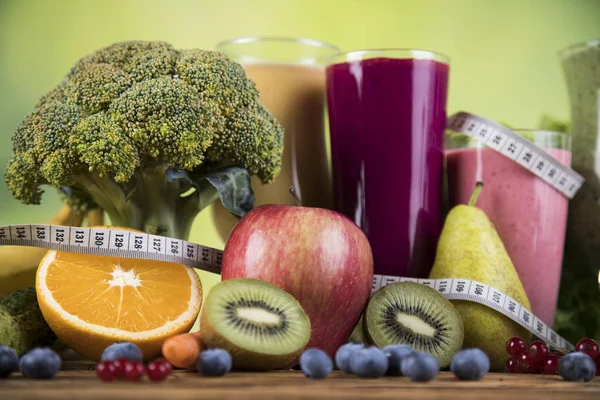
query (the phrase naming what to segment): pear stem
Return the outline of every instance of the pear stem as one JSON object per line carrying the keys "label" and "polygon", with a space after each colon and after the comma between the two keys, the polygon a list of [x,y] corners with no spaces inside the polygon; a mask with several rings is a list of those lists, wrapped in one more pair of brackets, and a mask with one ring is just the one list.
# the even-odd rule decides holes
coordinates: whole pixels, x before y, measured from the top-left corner
{"label": "pear stem", "polygon": [[292,185],[289,189],[289,192],[296,202],[297,206],[302,206],[302,204],[301,200],[298,195],[296,190]]}
{"label": "pear stem", "polygon": [[469,201],[468,205],[471,206],[475,206],[476,203],[483,188],[483,182],[477,182],[474,190]]}

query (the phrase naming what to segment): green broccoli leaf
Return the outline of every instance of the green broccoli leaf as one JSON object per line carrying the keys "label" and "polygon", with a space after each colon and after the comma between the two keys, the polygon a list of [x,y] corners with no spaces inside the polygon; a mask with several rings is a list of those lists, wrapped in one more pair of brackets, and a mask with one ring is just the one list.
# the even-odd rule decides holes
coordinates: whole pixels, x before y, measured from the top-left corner
{"label": "green broccoli leaf", "polygon": [[254,207],[255,196],[251,186],[251,179],[249,173],[245,168],[237,167],[226,167],[208,172],[196,172],[169,168],[166,172],[167,179],[172,182],[178,179],[183,179],[193,187],[200,193],[205,193],[211,189],[216,191],[224,207],[231,213],[236,216],[241,218]]}

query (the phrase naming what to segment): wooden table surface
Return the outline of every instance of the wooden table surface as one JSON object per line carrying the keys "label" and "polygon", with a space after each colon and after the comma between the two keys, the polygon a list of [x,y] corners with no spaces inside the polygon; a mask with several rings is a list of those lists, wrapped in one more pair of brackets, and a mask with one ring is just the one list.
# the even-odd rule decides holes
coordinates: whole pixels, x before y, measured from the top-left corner
{"label": "wooden table surface", "polygon": [[451,373],[443,372],[434,381],[426,383],[413,383],[402,377],[386,377],[375,379],[361,379],[335,371],[326,379],[317,381],[309,380],[299,371],[287,371],[256,373],[235,372],[220,378],[202,377],[195,372],[177,370],[166,380],[159,383],[152,383],[146,380],[135,383],[119,381],[106,384],[96,378],[93,364],[78,362],[65,362],[63,369],[55,380],[45,381],[25,380],[18,374],[0,382],[0,399],[68,399],[79,400],[96,399],[100,400],[137,399],[151,400],[156,399],[192,399],[196,400],[209,399],[287,399],[360,399],[364,398],[383,399],[449,399],[453,400],[534,399],[544,400],[559,399],[600,399],[600,377],[586,383],[575,383],[567,382],[556,376],[504,374],[489,374],[480,382],[459,382]]}

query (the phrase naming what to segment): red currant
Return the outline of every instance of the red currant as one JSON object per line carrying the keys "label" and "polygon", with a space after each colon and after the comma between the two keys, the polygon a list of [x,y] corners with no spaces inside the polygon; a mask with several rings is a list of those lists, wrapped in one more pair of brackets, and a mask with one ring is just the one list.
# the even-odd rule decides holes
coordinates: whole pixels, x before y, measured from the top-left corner
{"label": "red currant", "polygon": [[160,359],[159,362],[161,362],[166,368],[168,372],[167,375],[172,373],[173,367],[171,363],[165,359]]}
{"label": "red currant", "polygon": [[170,373],[172,369],[168,367],[162,362],[158,361],[154,361],[149,364],[146,368],[146,373],[151,381],[159,381],[165,379]]}
{"label": "red currant", "polygon": [[561,356],[556,354],[551,354],[546,357],[546,359],[543,364],[543,372],[546,374],[553,375],[557,374],[558,370],[558,365],[561,358]]}
{"label": "red currant", "polygon": [[580,351],[585,353],[589,355],[592,359],[595,359],[599,354],[600,353],[598,345],[593,339],[587,338],[586,338],[579,340],[579,341],[576,345],[576,351]]}
{"label": "red currant", "polygon": [[539,340],[531,342],[529,348],[530,362],[536,363],[543,362],[549,354],[549,350],[546,344]]}
{"label": "red currant", "polygon": [[117,379],[116,369],[112,361],[105,361],[97,365],[96,369],[96,373],[99,379],[103,381],[111,381]]}
{"label": "red currant", "polygon": [[506,368],[507,372],[512,373],[521,373],[522,371],[519,360],[519,356],[514,356],[510,358],[509,358],[506,363]]}
{"label": "red currant", "polygon": [[144,365],[142,363],[130,361],[127,361],[124,365],[124,378],[129,381],[139,381],[142,377],[144,373],[145,369]]}
{"label": "red currant", "polygon": [[600,355],[595,358],[596,370],[596,376],[600,376]]}
{"label": "red currant", "polygon": [[524,353],[518,356],[517,355],[519,362],[519,366],[522,373],[536,374],[541,372],[543,367],[543,360],[542,362],[532,359],[531,353]]}
{"label": "red currant", "polygon": [[506,350],[508,354],[513,356],[521,354],[527,351],[526,343],[525,342],[522,338],[518,337],[514,337],[510,339],[509,339],[506,345]]}
{"label": "red currant", "polygon": [[123,378],[124,376],[125,365],[128,361],[129,360],[123,358],[119,358],[112,361],[113,364],[115,368],[117,378]]}

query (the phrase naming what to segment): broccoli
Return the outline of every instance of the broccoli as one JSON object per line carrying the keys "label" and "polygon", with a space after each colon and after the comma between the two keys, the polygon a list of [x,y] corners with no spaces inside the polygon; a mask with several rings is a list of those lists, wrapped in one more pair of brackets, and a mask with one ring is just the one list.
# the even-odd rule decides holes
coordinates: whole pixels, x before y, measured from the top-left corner
{"label": "broccoli", "polygon": [[13,155],[5,170],[5,182],[15,198],[26,204],[40,204],[43,192],[40,186],[50,185],[60,189],[65,202],[83,212],[96,206],[104,209],[114,225],[129,227],[150,233],[187,239],[194,216],[218,198],[232,214],[241,217],[253,207],[254,197],[249,177],[256,174],[263,183],[271,183],[280,173],[283,150],[283,127],[262,105],[254,82],[247,78],[242,66],[218,52],[199,50],[178,50],[163,42],[130,41],[117,43],[101,49],[78,60],[59,85],[43,96],[13,133]]}

